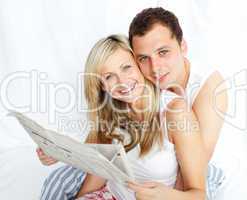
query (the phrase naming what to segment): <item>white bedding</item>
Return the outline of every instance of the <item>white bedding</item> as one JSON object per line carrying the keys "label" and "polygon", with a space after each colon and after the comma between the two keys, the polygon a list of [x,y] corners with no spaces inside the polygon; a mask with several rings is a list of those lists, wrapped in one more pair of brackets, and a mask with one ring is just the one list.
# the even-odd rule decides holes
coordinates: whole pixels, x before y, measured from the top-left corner
{"label": "white bedding", "polygon": [[57,164],[51,167],[46,167],[42,165],[37,158],[34,146],[21,146],[23,147],[18,147],[10,149],[4,153],[0,153],[0,199],[12,200],[16,199],[25,200],[35,200],[39,199],[39,196],[43,182],[50,172],[62,164]]}

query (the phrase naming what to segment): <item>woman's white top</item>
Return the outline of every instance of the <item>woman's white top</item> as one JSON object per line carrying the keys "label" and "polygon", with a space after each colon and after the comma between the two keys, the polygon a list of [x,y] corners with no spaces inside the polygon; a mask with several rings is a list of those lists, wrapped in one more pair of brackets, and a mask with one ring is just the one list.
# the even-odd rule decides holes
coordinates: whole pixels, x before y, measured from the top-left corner
{"label": "woman's white top", "polygon": [[[178,169],[178,163],[176,157],[176,153],[175,149],[174,144],[169,141],[168,138],[167,130],[164,122],[162,125],[163,131],[165,135],[164,145],[162,149],[159,148],[158,145],[154,146],[148,154],[143,158],[139,158],[140,146],[138,145],[126,154],[134,174],[134,177],[137,182],[154,181],[160,182],[170,187],[174,187],[176,182],[177,175]],[[200,89],[204,83],[212,73],[212,70],[206,75],[202,77],[197,74],[194,74],[190,68],[190,75],[186,89],[187,101],[192,105]],[[124,186],[113,182],[108,180],[107,186],[113,195],[119,200],[136,200],[134,192]],[[160,114],[165,110],[168,103],[173,99],[179,96],[169,91],[163,90],[162,89],[160,97]],[[128,134],[124,133],[127,134],[126,140],[128,140]],[[126,143],[129,141],[125,141]],[[165,121],[166,120],[160,120]]]}

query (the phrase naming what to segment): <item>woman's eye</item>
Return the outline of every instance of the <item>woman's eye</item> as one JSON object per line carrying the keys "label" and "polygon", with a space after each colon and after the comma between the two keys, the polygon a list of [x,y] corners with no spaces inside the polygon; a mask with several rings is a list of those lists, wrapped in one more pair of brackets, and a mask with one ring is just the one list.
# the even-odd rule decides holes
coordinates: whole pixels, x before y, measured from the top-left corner
{"label": "woman's eye", "polygon": [[113,75],[108,75],[104,78],[107,80],[109,80],[112,76]]}
{"label": "woman's eye", "polygon": [[140,63],[142,63],[146,61],[147,59],[147,57],[141,57],[139,60]]}

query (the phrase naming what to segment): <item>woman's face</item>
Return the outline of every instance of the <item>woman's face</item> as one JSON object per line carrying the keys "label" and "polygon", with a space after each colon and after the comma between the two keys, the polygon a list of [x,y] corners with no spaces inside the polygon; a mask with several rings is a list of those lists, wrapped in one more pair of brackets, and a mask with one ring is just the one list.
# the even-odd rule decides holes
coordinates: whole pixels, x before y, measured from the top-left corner
{"label": "woman's face", "polygon": [[99,68],[99,73],[102,79],[103,86],[103,90],[107,92],[114,98],[127,103],[132,103],[139,98],[140,98],[143,93],[144,87],[144,78],[139,69],[131,53],[119,47],[111,56],[109,56],[105,63]]}

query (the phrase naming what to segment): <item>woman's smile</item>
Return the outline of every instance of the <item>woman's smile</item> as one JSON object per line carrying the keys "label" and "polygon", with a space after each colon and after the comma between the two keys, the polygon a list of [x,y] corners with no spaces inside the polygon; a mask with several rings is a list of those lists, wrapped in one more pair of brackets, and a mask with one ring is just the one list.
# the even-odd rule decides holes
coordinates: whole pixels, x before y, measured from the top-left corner
{"label": "woman's smile", "polygon": [[131,92],[136,88],[137,82],[136,80],[135,82],[128,85],[129,84],[125,84],[123,88],[124,89],[119,90],[119,93],[123,95],[129,94]]}

